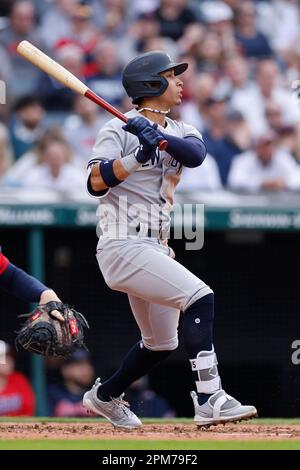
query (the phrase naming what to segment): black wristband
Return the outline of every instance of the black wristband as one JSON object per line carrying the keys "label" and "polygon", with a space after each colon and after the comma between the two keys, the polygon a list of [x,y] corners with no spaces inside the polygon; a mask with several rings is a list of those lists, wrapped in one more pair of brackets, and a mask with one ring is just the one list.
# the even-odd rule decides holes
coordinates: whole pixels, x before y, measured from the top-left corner
{"label": "black wristband", "polygon": [[113,163],[115,159],[111,160],[107,160],[99,162],[99,170],[102,178],[107,187],[114,187],[122,183],[122,180],[119,180],[115,175],[113,168]]}

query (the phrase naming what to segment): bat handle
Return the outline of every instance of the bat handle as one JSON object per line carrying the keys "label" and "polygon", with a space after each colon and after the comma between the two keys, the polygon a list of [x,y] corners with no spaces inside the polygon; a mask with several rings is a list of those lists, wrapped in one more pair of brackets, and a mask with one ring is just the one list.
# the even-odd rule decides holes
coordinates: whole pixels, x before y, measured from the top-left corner
{"label": "bat handle", "polygon": [[163,151],[164,150],[167,148],[168,144],[167,140],[161,140],[158,145],[159,150]]}
{"label": "bat handle", "polygon": [[[164,150],[167,148],[168,144],[167,140],[164,139],[160,141],[158,145],[159,150],[163,151]],[[118,117],[126,123],[128,122],[128,119],[124,114],[120,113],[120,117],[118,114],[117,118]]]}

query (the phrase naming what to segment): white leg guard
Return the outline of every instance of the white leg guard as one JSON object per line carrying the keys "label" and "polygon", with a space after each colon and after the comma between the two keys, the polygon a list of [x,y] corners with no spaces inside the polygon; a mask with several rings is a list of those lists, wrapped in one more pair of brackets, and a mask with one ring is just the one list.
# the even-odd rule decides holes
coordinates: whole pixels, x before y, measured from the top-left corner
{"label": "white leg guard", "polygon": [[221,381],[218,372],[217,364],[218,364],[216,355],[213,348],[211,351],[202,351],[198,353],[196,358],[190,360],[192,369],[192,371],[197,373],[199,379],[196,383],[197,393],[212,394],[221,389]]}
{"label": "white leg guard", "polygon": [[199,395],[193,390],[191,394],[195,410],[194,422],[199,426],[208,426],[228,422],[233,422],[250,419],[258,415],[255,407],[250,405],[243,405],[235,399],[222,390],[221,381],[218,373],[217,364],[218,364],[214,349],[211,351],[202,351],[198,353],[196,358],[191,360],[192,370],[197,373],[199,380],[196,380],[197,393],[210,395],[205,403],[199,405]]}

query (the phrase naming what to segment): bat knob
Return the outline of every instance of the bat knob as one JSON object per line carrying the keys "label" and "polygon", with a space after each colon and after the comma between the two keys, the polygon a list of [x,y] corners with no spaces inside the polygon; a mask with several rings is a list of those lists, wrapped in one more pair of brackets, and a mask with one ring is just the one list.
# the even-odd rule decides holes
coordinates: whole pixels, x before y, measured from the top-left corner
{"label": "bat knob", "polygon": [[158,145],[159,150],[163,151],[164,150],[167,148],[168,144],[167,140],[161,140]]}

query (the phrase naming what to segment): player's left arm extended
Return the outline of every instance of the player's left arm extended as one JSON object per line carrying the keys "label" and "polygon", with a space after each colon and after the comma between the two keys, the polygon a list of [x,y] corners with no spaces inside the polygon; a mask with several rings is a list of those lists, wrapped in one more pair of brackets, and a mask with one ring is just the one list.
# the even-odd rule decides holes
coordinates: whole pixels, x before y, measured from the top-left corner
{"label": "player's left arm extended", "polygon": [[0,254],[0,261],[2,268],[0,271],[0,286],[11,294],[27,302],[38,302],[42,299],[43,302],[48,300],[49,295],[51,292],[51,300],[55,300],[53,296],[54,292],[44,285],[39,281],[11,263],[9,262],[7,258]]}
{"label": "player's left arm extended", "polygon": [[161,133],[163,137],[167,140],[168,144],[166,152],[170,155],[184,166],[191,168],[193,168],[201,165],[206,157],[207,151],[204,142],[200,139],[193,136],[189,136],[182,138],[167,134]]}

